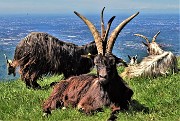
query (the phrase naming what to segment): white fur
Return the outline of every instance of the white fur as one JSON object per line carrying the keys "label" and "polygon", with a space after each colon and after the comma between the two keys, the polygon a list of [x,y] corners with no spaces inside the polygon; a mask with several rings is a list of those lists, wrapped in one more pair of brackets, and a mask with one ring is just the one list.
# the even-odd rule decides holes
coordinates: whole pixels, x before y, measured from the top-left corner
{"label": "white fur", "polygon": [[177,66],[177,60],[175,56],[170,52],[164,51],[164,53],[159,55],[149,55],[149,56],[144,58],[139,64],[125,68],[125,71],[120,75],[124,78],[126,77],[130,78],[142,76],[149,77],[155,77],[161,75],[165,75],[171,72],[173,73],[178,71]]}

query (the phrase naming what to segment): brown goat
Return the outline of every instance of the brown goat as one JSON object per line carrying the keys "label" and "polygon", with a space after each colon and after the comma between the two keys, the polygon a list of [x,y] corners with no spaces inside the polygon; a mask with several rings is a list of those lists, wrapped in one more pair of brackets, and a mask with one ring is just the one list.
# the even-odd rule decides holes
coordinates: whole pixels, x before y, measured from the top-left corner
{"label": "brown goat", "polygon": [[143,42],[143,44],[147,47],[147,51],[149,54],[149,56],[145,57],[140,63],[133,66],[126,67],[124,72],[120,75],[124,78],[130,78],[142,76],[145,77],[156,77],[160,75],[165,75],[169,73],[174,73],[178,72],[177,62],[177,58],[176,57],[173,53],[169,51],[165,51],[160,48],[159,43],[158,45],[155,41],[157,36],[159,35],[160,31],[153,37],[151,44],[148,39],[148,38],[143,35],[137,34],[134,35],[139,36],[143,38],[148,42],[146,43]]}
{"label": "brown goat", "polygon": [[[43,107],[43,111],[46,115],[51,113],[51,111],[59,107],[59,108],[66,107],[70,106],[75,107],[84,112],[88,114],[103,108],[103,106],[108,106],[112,107],[112,114],[121,109],[128,109],[128,104],[131,99],[133,92],[127,85],[124,81],[118,74],[116,66],[116,59],[112,53],[113,46],[118,35],[125,26],[128,23],[136,16],[140,13],[139,12],[131,16],[118,25],[111,34],[108,40],[109,30],[114,17],[109,20],[106,32],[103,39],[101,37],[99,33],[93,24],[83,16],[76,12],[74,13],[81,18],[89,28],[94,38],[97,47],[98,53],[94,58],[94,63],[96,67],[97,71],[97,75],[86,74],[78,76],[74,76],[69,78],[65,80],[60,81],[57,85],[55,85],[53,90],[49,98],[44,102]],[[106,44],[103,44],[103,41],[105,41],[108,39]]]}

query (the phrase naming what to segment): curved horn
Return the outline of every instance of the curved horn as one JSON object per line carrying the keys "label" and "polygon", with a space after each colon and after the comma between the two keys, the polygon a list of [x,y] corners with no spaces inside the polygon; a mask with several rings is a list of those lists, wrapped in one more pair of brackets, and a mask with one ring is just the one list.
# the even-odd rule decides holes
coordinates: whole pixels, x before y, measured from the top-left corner
{"label": "curved horn", "polygon": [[103,52],[105,52],[107,43],[107,40],[110,28],[113,21],[115,17],[114,15],[108,22],[108,23],[105,35],[104,34],[103,45]]}
{"label": "curved horn", "polygon": [[129,60],[131,60],[131,56],[129,54],[128,56]]}
{"label": "curved horn", "polygon": [[133,35],[138,36],[144,38],[148,44],[150,43],[147,37],[143,35],[139,34],[135,34]]}
{"label": "curved horn", "polygon": [[8,60],[6,54],[4,54],[7,64],[8,62]]}
{"label": "curved horn", "polygon": [[140,13],[138,12],[135,14],[134,14],[128,18],[126,19],[117,26],[111,34],[108,40],[106,47],[106,51],[107,53],[111,53],[116,39],[118,36],[118,35],[125,26],[127,23],[128,23],[135,17]]}
{"label": "curved horn", "polygon": [[103,54],[103,46],[101,37],[100,37],[99,33],[93,24],[87,19],[86,18],[75,11],[74,12],[75,14],[83,20],[86,25],[87,25],[91,32],[94,38],[97,48],[98,54],[101,54],[99,53]]}
{"label": "curved horn", "polygon": [[103,14],[105,7],[102,9],[101,16],[101,38],[103,39],[105,35],[105,31],[106,33],[105,29],[104,24]]}
{"label": "curved horn", "polygon": [[152,42],[156,42],[155,41],[157,37],[160,33],[160,31],[153,37]]}

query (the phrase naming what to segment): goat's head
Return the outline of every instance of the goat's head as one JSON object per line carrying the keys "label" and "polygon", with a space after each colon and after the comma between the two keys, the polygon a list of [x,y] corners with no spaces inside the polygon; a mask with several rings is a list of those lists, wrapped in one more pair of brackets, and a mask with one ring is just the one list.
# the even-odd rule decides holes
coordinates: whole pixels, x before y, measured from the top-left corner
{"label": "goat's head", "polygon": [[129,54],[128,57],[130,61],[129,65],[133,65],[137,64],[137,55],[131,57]]}
{"label": "goat's head", "polygon": [[16,68],[12,62],[13,61],[6,58],[8,57],[4,54],[6,60],[7,66],[8,75],[9,75],[13,74],[15,77],[16,73],[15,72]]}
{"label": "goat's head", "polygon": [[160,47],[160,45],[155,42],[156,39],[160,32],[160,30],[153,38],[151,44],[149,41],[147,37],[143,35],[139,34],[133,34],[140,37],[141,37],[145,39],[147,43],[143,42],[142,43],[147,47],[147,51],[149,54],[150,55],[158,55],[163,53],[163,51]]}
{"label": "goat's head", "polygon": [[94,63],[97,69],[97,73],[99,80],[100,83],[103,84],[107,84],[114,76],[118,75],[116,67],[117,60],[115,56],[112,54],[112,50],[116,39],[118,36],[118,35],[125,26],[128,23],[136,16],[140,13],[139,12],[131,16],[118,25],[111,34],[108,40],[108,35],[110,27],[112,22],[115,17],[114,15],[108,22],[108,23],[107,27],[106,32],[104,28],[103,15],[104,7],[103,9],[101,19],[101,26],[102,34],[100,35],[98,31],[92,23],[87,19],[83,16],[76,12],[73,12],[79,17],[80,17],[89,28],[94,38],[98,52],[98,56],[97,54],[94,58]]}

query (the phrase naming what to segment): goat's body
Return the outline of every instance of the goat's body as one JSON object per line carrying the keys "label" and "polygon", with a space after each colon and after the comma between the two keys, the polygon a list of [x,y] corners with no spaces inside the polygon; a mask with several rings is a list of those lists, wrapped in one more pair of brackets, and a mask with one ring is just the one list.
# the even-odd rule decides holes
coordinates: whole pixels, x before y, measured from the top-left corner
{"label": "goat's body", "polygon": [[145,77],[156,77],[160,75],[165,75],[169,73],[174,73],[178,72],[177,62],[177,58],[176,57],[173,53],[168,51],[163,51],[165,50],[161,49],[160,45],[155,42],[157,36],[159,35],[160,31],[153,37],[151,44],[149,41],[147,37],[143,35],[139,34],[134,34],[137,36],[139,36],[143,38],[148,42],[146,43],[143,42],[143,44],[147,47],[147,51],[149,54],[149,56],[145,57],[140,63],[133,66],[128,66],[130,67],[125,68],[125,71],[120,75],[124,78],[130,78],[142,76]]}
{"label": "goat's body", "polygon": [[125,84],[123,80],[118,74],[116,66],[118,62],[117,58],[112,54],[113,45],[118,35],[128,22],[130,22],[133,18],[139,14],[139,12],[131,16],[119,24],[114,30],[111,34],[108,40],[107,39],[109,30],[112,22],[114,18],[114,16],[108,21],[107,30],[106,28],[105,36],[101,37],[99,33],[93,24],[87,19],[83,16],[76,12],[74,13],[82,19],[89,28],[94,38],[97,48],[98,54],[94,58],[94,64],[97,70],[97,76],[88,74],[84,75],[70,77],[69,79],[61,81],[54,87],[53,91],[50,96],[45,102],[43,106],[43,111],[47,114],[51,113],[51,109],[52,110],[58,107],[67,107],[69,106],[76,107],[86,113],[90,113],[99,109],[103,108],[103,106],[112,106],[113,110],[110,119],[115,118],[114,114],[121,109],[128,109],[128,105],[134,92]]}
{"label": "goat's body", "polygon": [[170,52],[164,51],[163,54],[157,55],[150,55],[146,57],[138,64],[125,68],[125,71],[120,75],[124,78],[130,78],[142,76],[145,77],[156,77],[160,75],[167,75],[165,74],[171,73],[178,72],[177,64],[177,60],[175,56],[174,56],[172,52]]}
{"label": "goat's body", "polygon": [[22,40],[20,42],[17,46],[15,52],[13,62],[19,62],[17,63],[19,64],[15,66],[20,66],[20,74],[22,79],[26,82],[27,86],[35,86],[37,85],[36,80],[44,74],[59,74],[63,73],[65,77],[68,77],[72,75],[78,75],[90,72],[90,70],[93,66],[93,64],[90,59],[85,58],[81,58],[81,55],[87,54],[89,53],[96,54],[97,52],[95,43],[91,43],[83,46],[78,46],[74,44],[61,41],[58,39],[46,33],[34,32],[32,32],[26,37]]}
{"label": "goat's body", "polygon": [[87,75],[74,76],[69,78],[70,79],[60,81],[54,88],[53,91],[50,96],[45,102],[43,106],[43,111],[47,113],[49,113],[56,108],[61,107],[66,107],[70,106],[75,107],[79,109],[81,109],[86,113],[90,113],[99,109],[103,108],[103,106],[108,106],[113,105],[120,106],[122,110],[123,109],[127,109],[128,105],[129,100],[130,101],[132,94],[133,96],[133,91],[127,86],[119,76],[117,76],[117,80],[112,81],[108,83],[112,83],[104,86],[98,82],[98,80],[97,76],[93,75],[89,75],[85,74]]}

